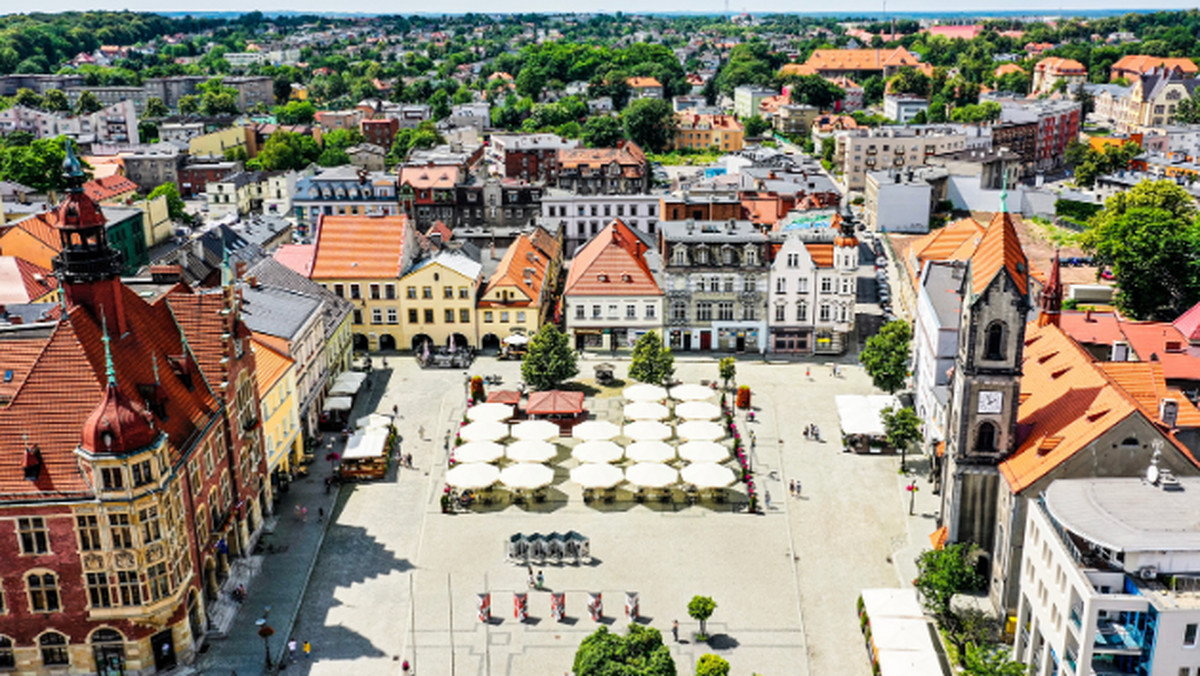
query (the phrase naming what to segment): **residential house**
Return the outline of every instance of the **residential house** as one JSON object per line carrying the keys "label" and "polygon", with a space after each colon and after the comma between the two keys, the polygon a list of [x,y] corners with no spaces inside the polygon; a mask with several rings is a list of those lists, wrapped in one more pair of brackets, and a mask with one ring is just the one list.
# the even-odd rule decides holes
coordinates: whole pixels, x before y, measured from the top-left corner
{"label": "residential house", "polygon": [[[867,174],[863,208],[864,223],[871,229],[878,232],[897,232],[923,234],[930,230],[930,217],[945,194],[944,185],[948,172],[944,168],[920,167],[916,169],[875,171]],[[942,190],[935,190],[934,183],[941,181]]]}
{"label": "residential house", "polygon": [[1189,78],[1197,76],[1200,72],[1195,62],[1186,57],[1172,58],[1130,54],[1122,57],[1110,66],[1110,81],[1124,79],[1133,82],[1143,76],[1156,70],[1165,71],[1176,71]]}
{"label": "residential house", "polygon": [[351,165],[370,172],[382,172],[385,168],[385,159],[387,155],[387,151],[384,147],[369,143],[363,143],[346,148],[345,152],[350,160]]}
{"label": "residential house", "polygon": [[359,124],[359,129],[366,142],[390,150],[395,136],[400,129],[399,120],[393,117],[363,119]]}
{"label": "residential house", "polygon": [[927,74],[932,74],[932,66],[922,63],[917,55],[902,47],[879,49],[815,49],[804,64],[787,64],[780,71],[781,75],[794,74],[818,74],[824,77],[836,77],[842,75],[855,76],[859,74],[870,75],[881,75],[886,79],[891,77],[904,68],[916,68]]}
{"label": "residential house", "polygon": [[677,126],[673,145],[677,149],[709,150],[715,149],[727,152],[742,150],[744,139],[744,127],[731,115],[703,115],[684,112],[677,115]]}
{"label": "residential house", "polygon": [[1077,60],[1060,57],[1048,57],[1035,64],[1031,94],[1036,95],[1050,94],[1060,87],[1072,92],[1087,81],[1087,68]]}
{"label": "residential house", "polygon": [[380,215],[385,217],[401,213],[401,207],[397,192],[396,177],[383,173],[370,173],[349,165],[327,168],[297,179],[292,201],[297,220],[304,229],[312,227],[322,215],[336,216]]}
{"label": "residential house", "polygon": [[100,203],[118,203],[125,202],[136,196],[138,190],[137,185],[121,174],[115,174],[110,176],[90,181],[84,184],[83,188],[86,194],[94,201]]}
{"label": "residential house", "polygon": [[243,111],[247,111],[259,104],[269,107],[275,105],[274,80],[272,76],[225,76],[222,81],[222,85],[236,89],[238,97],[238,108]]}
{"label": "residential house", "polygon": [[866,174],[872,171],[890,169],[902,169],[923,165],[928,157],[971,147],[982,130],[965,126],[943,125],[914,125],[906,127],[855,128],[833,132],[836,139],[835,164],[842,173],[841,181],[848,190],[863,190],[866,185]]}
{"label": "residential house", "polygon": [[304,451],[302,429],[299,413],[295,361],[265,341],[256,337],[251,340],[251,347],[256,363],[256,386],[260,402],[264,449],[267,460],[267,472],[277,483],[281,474],[288,474],[296,467]]}
{"label": "residential house", "polygon": [[[475,301],[481,284],[482,264],[461,247],[441,247],[415,262],[394,286],[404,292],[402,297],[393,294],[392,285],[370,284],[369,290],[372,300],[392,295],[395,300],[389,308],[374,307],[369,320],[380,334],[396,330],[396,344],[403,349],[421,350],[425,345],[431,349],[452,344],[457,348],[480,347],[479,327],[476,321]],[[478,256],[478,250],[471,247],[471,251]]]}
{"label": "residential house", "polygon": [[495,134],[491,136],[488,152],[493,161],[503,165],[504,178],[516,178],[530,182],[554,182],[557,178],[559,163],[559,151],[563,149],[579,148],[580,144],[576,139],[562,139],[555,134]]}
{"label": "residential house", "polygon": [[0,135],[7,135],[15,131],[27,132],[40,139],[67,136],[80,145],[89,147],[95,144],[138,144],[140,140],[138,128],[138,117],[133,103],[128,101],[115,102],[96,112],[84,115],[44,111],[19,105],[14,105],[0,112]]}
{"label": "residential house", "polygon": [[125,175],[137,185],[140,193],[147,194],[160,185],[169,182],[179,184],[179,171],[183,164],[184,156],[175,146],[165,143],[160,143],[149,146],[144,146],[133,152],[121,154],[125,170]]}
{"label": "residential house", "polygon": [[833,241],[807,241],[794,232],[781,231],[774,236],[773,251],[768,283],[767,320],[769,333],[768,348],[771,352],[787,354],[841,354],[853,346],[857,289],[858,245],[852,221],[839,215],[835,220],[834,227],[839,229]]}
{"label": "residential house", "polygon": [[583,195],[560,189],[547,189],[540,200],[541,222],[553,231],[562,231],[567,252],[574,252],[587,241],[599,234],[603,225],[616,218],[628,227],[650,237],[651,241],[656,241],[659,216],[660,198],[651,194]]}
{"label": "residential house", "polygon": [[966,270],[966,262],[962,260],[929,260],[919,270],[912,338],[914,411],[922,421],[922,451],[929,457],[934,457],[940,447],[944,450],[946,415],[950,394],[950,383],[958,346],[962,297],[961,293]]}
{"label": "residential house", "polygon": [[905,124],[913,120],[920,113],[927,112],[930,103],[925,98],[917,96],[890,94],[884,95],[884,116],[901,124]]}
{"label": "residential house", "polygon": [[490,105],[486,102],[474,102],[470,103],[452,105],[451,114],[447,120],[451,127],[473,127],[481,131],[491,126],[490,113]]}
{"label": "residential house", "polygon": [[631,91],[631,99],[651,98],[664,99],[664,87],[655,77],[631,77],[627,79],[627,83]]}
{"label": "residential house", "polygon": [[820,115],[820,111],[816,107],[803,104],[785,104],[780,106],[772,121],[773,130],[786,134],[807,134],[811,127],[813,122]]}
{"label": "residential house", "polygon": [[57,302],[60,297],[58,282],[49,269],[14,256],[0,255],[0,305],[6,306],[20,304]]}
{"label": "residential house", "polygon": [[188,154],[193,158],[213,160],[221,160],[236,155],[235,159],[253,158],[257,155],[258,149],[253,129],[249,127],[237,126],[232,126],[227,128],[194,137],[188,140]]}
{"label": "residential house", "polygon": [[185,199],[191,199],[205,192],[208,182],[218,180],[228,175],[242,170],[243,166],[240,161],[199,161],[189,158],[178,169],[179,188],[181,196]]}
{"label": "residential house", "polygon": [[[1020,124],[1037,123],[1032,166],[1033,171],[1041,173],[1060,170],[1063,164],[1067,146],[1078,138],[1081,123],[1081,103],[1065,99],[1048,99],[1033,101],[1003,98],[998,100],[1002,107],[1000,121],[1002,125],[994,125],[992,132],[1006,124]],[[1008,147],[1022,155],[1022,161],[1026,162],[1024,153],[1017,147]],[[999,145],[993,136],[993,145]]]}
{"label": "residential house", "polygon": [[[481,335],[480,344],[483,349],[499,349],[502,340],[512,334],[533,335],[547,322],[554,320],[558,302],[558,287],[563,257],[561,241],[542,227],[535,227],[532,231],[520,234],[508,248],[478,299],[476,323]],[[494,249],[487,254],[495,258]]]}
{"label": "residential house", "polygon": [[241,171],[207,184],[205,195],[209,218],[222,219],[228,216],[243,216],[262,209],[263,184],[267,178],[263,172],[251,171]]}
{"label": "residential house", "polygon": [[640,336],[654,330],[662,337],[664,324],[663,292],[660,283],[662,276],[662,260],[645,238],[618,218],[612,221],[575,253],[564,287],[563,300],[566,331],[577,349],[615,350],[619,348],[631,348]]}
{"label": "residential house", "polygon": [[456,199],[455,187],[459,183],[460,171],[457,166],[404,166],[399,169],[399,198],[405,212],[412,217],[417,228],[421,230],[427,229],[436,220],[454,222]]}
{"label": "residential house", "polygon": [[584,195],[599,194],[644,194],[649,188],[649,163],[642,149],[633,141],[621,141],[616,148],[563,148],[558,150],[556,160],[556,171],[549,181],[560,188]]}
{"label": "residential house", "polygon": [[780,93],[776,90],[753,85],[742,85],[735,88],[734,93],[734,115],[739,119],[744,120],[749,117],[759,114],[760,103],[765,99],[775,96]]}

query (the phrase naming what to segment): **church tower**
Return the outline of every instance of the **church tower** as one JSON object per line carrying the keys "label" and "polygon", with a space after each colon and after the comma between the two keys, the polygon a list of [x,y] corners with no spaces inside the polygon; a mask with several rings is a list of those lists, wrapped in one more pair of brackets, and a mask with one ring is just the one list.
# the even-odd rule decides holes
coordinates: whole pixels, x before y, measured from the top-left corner
{"label": "church tower", "polygon": [[949,542],[974,542],[990,553],[993,545],[1000,479],[997,467],[1015,448],[1025,327],[1030,310],[1028,264],[1002,195],[1000,212],[996,214],[980,239],[964,276],[958,346],[951,386],[943,480],[942,518]]}

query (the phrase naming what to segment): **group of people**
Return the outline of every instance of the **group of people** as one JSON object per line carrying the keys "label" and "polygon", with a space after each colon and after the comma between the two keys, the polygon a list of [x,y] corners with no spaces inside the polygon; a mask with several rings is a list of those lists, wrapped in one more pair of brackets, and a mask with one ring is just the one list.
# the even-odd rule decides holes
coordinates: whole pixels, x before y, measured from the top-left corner
{"label": "group of people", "polygon": [[[290,638],[287,645],[291,661],[294,662],[296,661],[297,648],[298,646],[297,642],[294,638]],[[311,654],[311,642],[305,640],[302,647],[304,657],[309,658]]]}
{"label": "group of people", "polygon": [[541,590],[544,586],[544,577],[543,573],[540,569],[535,576],[532,566],[527,566],[528,574],[528,587],[531,589]]}
{"label": "group of people", "polygon": [[820,428],[815,424],[808,424],[804,430],[804,437],[808,440],[820,441]]}

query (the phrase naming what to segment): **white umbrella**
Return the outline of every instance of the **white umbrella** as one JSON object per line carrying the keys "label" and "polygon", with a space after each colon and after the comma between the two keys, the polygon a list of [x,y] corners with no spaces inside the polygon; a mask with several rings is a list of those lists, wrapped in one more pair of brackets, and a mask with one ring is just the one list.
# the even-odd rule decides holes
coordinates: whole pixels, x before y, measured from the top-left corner
{"label": "white umbrella", "polygon": [[356,428],[361,429],[367,429],[377,427],[381,427],[386,428],[394,422],[391,416],[375,413],[371,414],[358,418],[356,422]]}
{"label": "white umbrella", "polygon": [[676,456],[675,448],[661,441],[640,441],[631,444],[625,448],[626,457],[638,463],[648,462],[657,463],[673,460]]}
{"label": "white umbrella", "polygon": [[523,334],[511,334],[503,339],[503,343],[511,345],[524,345],[529,342],[529,338]]}
{"label": "white umbrella", "polygon": [[661,401],[667,397],[667,393],[666,389],[659,386],[644,383],[631,386],[625,389],[623,393],[624,398],[629,401]]}
{"label": "white umbrella", "polygon": [[623,413],[625,418],[633,420],[660,420],[668,418],[670,413],[666,406],[655,402],[634,402],[626,404],[623,408]]}
{"label": "white umbrella", "polygon": [[601,463],[585,463],[569,471],[571,480],[585,488],[612,488],[624,480],[624,474],[621,469],[613,465]]}
{"label": "white umbrella", "polygon": [[509,434],[508,426],[498,421],[485,420],[470,423],[460,428],[458,435],[465,441],[495,441],[507,437]]}
{"label": "white umbrella", "polygon": [[491,441],[476,441],[463,444],[453,449],[453,456],[456,461],[462,463],[487,463],[494,462],[504,456],[504,446]]}
{"label": "white umbrella", "polygon": [[580,423],[572,429],[572,437],[586,441],[597,441],[610,440],[620,434],[620,427],[608,421],[592,420]]}
{"label": "white umbrella", "polygon": [[718,423],[707,421],[696,421],[694,420],[681,423],[677,427],[677,432],[680,438],[689,441],[711,441],[719,439],[725,436],[724,428]]}
{"label": "white umbrella", "polygon": [[623,435],[635,441],[660,441],[671,437],[672,431],[668,425],[660,422],[643,420],[631,423],[625,426],[623,430]]}
{"label": "white umbrella", "polygon": [[667,465],[659,463],[638,463],[626,469],[625,476],[626,480],[637,486],[647,488],[664,488],[678,482],[678,472],[673,468]]}
{"label": "white umbrella", "polygon": [[684,467],[681,472],[683,481],[699,488],[723,488],[732,484],[736,479],[734,472],[727,467],[714,463],[693,463]]}
{"label": "white umbrella", "polygon": [[560,436],[560,426],[545,420],[525,420],[512,426],[511,434],[513,438],[521,440],[539,440],[544,441]]}
{"label": "white umbrella", "polygon": [[727,459],[731,453],[726,447],[714,441],[690,441],[680,445],[677,449],[680,458],[693,463],[718,463]]}
{"label": "white umbrella", "polygon": [[721,412],[719,407],[713,403],[700,401],[688,401],[678,404],[675,408],[675,415],[680,418],[687,420],[713,420],[719,417]]}
{"label": "white umbrella", "polygon": [[495,483],[500,475],[500,470],[495,466],[484,463],[464,463],[449,469],[446,475],[446,483],[459,489],[479,489],[488,487]]}
{"label": "white umbrella", "polygon": [[518,462],[531,462],[535,463],[546,462],[554,458],[557,454],[557,448],[551,443],[538,440],[520,440],[508,445],[505,451],[506,457],[510,460]]}
{"label": "white umbrella", "polygon": [[467,417],[472,421],[503,421],[511,418],[514,413],[514,409],[513,405],[492,402],[479,404],[467,409]]}
{"label": "white umbrella", "polygon": [[545,464],[522,462],[511,465],[499,472],[499,480],[509,488],[520,489],[535,489],[549,485],[554,479],[554,470]]}
{"label": "white umbrella", "polygon": [[575,446],[571,453],[572,457],[583,463],[604,463],[615,462],[623,456],[623,448],[611,441],[588,441]]}
{"label": "white umbrella", "polygon": [[692,383],[690,384],[684,384],[671,388],[669,393],[671,398],[679,401],[703,401],[709,399],[715,395],[714,389],[697,384]]}

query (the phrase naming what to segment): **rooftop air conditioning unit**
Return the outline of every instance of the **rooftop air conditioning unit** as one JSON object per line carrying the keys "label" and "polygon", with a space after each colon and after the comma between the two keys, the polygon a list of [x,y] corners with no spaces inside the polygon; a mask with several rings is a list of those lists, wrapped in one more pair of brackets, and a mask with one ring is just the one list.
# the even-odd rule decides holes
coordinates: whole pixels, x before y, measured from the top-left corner
{"label": "rooftop air conditioning unit", "polygon": [[1137,572],[1139,577],[1144,580],[1151,580],[1157,577],[1158,571],[1156,566],[1146,566],[1139,568]]}

